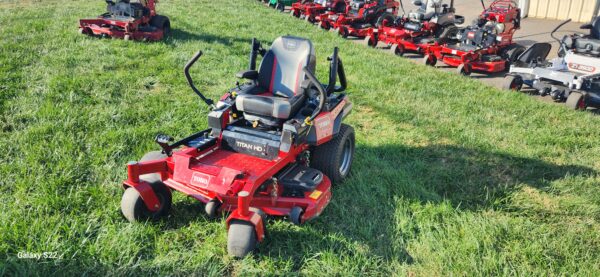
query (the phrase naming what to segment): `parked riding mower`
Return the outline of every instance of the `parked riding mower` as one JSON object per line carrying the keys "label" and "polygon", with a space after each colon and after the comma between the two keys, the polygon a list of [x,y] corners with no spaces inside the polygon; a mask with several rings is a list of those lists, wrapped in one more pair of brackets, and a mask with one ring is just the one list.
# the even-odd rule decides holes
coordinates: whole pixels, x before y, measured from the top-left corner
{"label": "parked riding mower", "polygon": [[106,0],[107,6],[107,12],[101,15],[96,19],[80,19],[79,33],[87,35],[105,37],[120,38],[126,40],[140,40],[157,41],[162,39],[170,33],[171,26],[168,17],[157,14],[155,8],[156,0],[118,0],[116,3],[111,0]]}
{"label": "parked riding mower", "polygon": [[[288,217],[293,224],[301,224],[320,215],[331,199],[331,185],[341,182],[349,175],[354,155],[355,137],[353,128],[341,122],[352,111],[352,105],[345,93],[346,81],[343,65],[336,46],[330,59],[329,83],[323,86],[315,77],[316,57],[311,41],[301,38],[286,36],[276,39],[268,51],[253,39],[249,70],[238,73],[236,77],[251,80],[245,84],[238,84],[215,103],[204,96],[194,85],[188,69],[203,55],[199,51],[184,68],[185,75],[191,88],[212,110],[208,116],[209,128],[174,143],[172,138],[166,135],[158,135],[155,140],[163,150],[148,153],[138,162],[128,163],[128,179],[123,182],[125,190],[121,204],[122,213],[130,221],[158,218],[167,214],[171,205],[171,190],[179,191],[204,203],[207,215],[212,218],[219,212],[230,212],[226,221],[228,229],[228,253],[242,258],[266,238],[266,215]],[[259,54],[263,57],[258,72],[255,65]]]}
{"label": "parked riding mower", "polygon": [[546,58],[552,46],[548,43],[537,43],[527,49],[511,67],[509,74],[505,77],[504,88],[519,91],[524,84],[536,90],[543,96],[550,95],[554,101],[566,101],[566,105],[571,109],[584,110],[588,107],[600,107],[600,17],[596,17],[591,24],[584,24],[581,28],[590,30],[589,35],[574,34],[565,36],[562,40],[553,35],[559,28],[571,21],[570,19],[561,24],[551,32],[551,37],[558,41],[559,45],[558,57],[547,62]]}
{"label": "parked riding mower", "polygon": [[[386,20],[377,28],[370,29],[369,34],[365,39],[367,45],[375,48],[380,41],[386,43],[394,54],[401,56],[408,51],[420,54],[424,54],[427,48],[432,45],[443,44],[456,37],[459,31],[456,25],[464,23],[464,16],[455,15],[454,0],[450,0],[450,7],[446,4],[442,4],[442,0],[427,0],[423,2],[416,0],[412,3],[420,7],[419,9],[409,12],[408,16],[403,16],[393,21]],[[401,7],[403,7],[402,1],[400,1]]]}
{"label": "parked riding mower", "polygon": [[325,17],[321,17],[321,27],[326,29],[333,28],[341,36],[345,38],[349,36],[363,38],[367,36],[370,28],[381,25],[384,19],[393,20],[397,14],[399,5],[399,3],[394,0],[352,0],[347,7],[345,13],[339,14],[329,15]]}
{"label": "parked riding mower", "polygon": [[315,0],[311,1],[302,1],[294,3],[291,7],[290,14],[295,17],[303,19],[311,23],[313,23],[317,21],[318,16],[327,12],[330,11],[334,13],[341,13],[345,12],[347,5],[346,0]]}
{"label": "parked riding mower", "polygon": [[482,0],[481,3],[485,9],[473,25],[469,26],[459,33],[458,38],[461,42],[453,44],[447,44],[439,46],[432,46],[428,48],[423,59],[425,64],[434,66],[439,59],[448,66],[457,67],[457,71],[463,75],[469,75],[473,72],[495,73],[508,70],[511,63],[516,60],[519,55],[524,52],[525,48],[513,42],[513,35],[516,30],[520,29],[520,10],[517,4],[514,0],[495,0],[487,9]]}
{"label": "parked riding mower", "polygon": [[[300,2],[300,0],[268,0],[268,2],[269,6],[278,10],[281,12],[284,12],[286,6],[291,6],[295,3]],[[305,1],[307,0],[302,0]]]}

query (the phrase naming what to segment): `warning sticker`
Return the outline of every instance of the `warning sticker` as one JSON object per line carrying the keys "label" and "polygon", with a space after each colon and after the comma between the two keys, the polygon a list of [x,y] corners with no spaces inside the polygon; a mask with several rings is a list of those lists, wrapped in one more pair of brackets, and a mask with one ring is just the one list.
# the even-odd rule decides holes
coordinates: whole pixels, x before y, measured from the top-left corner
{"label": "warning sticker", "polygon": [[317,199],[322,195],[322,191],[316,190],[312,192],[309,196],[309,198],[316,200]]}

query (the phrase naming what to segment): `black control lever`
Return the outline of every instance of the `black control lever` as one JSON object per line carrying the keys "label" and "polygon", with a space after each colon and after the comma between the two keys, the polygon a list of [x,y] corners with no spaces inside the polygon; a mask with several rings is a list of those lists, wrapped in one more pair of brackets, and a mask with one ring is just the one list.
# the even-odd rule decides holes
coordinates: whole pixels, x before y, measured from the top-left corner
{"label": "black control lever", "polygon": [[173,148],[168,144],[174,140],[173,138],[167,135],[163,134],[160,134],[155,137],[155,142],[162,148],[162,152],[168,156],[172,156],[172,154]]}
{"label": "black control lever", "polygon": [[207,105],[213,109],[215,109],[214,101],[205,97],[195,86],[191,77],[189,73],[189,70],[193,64],[203,55],[202,51],[198,51],[190,61],[185,65],[184,69],[184,73],[186,77],[188,83],[192,89]]}

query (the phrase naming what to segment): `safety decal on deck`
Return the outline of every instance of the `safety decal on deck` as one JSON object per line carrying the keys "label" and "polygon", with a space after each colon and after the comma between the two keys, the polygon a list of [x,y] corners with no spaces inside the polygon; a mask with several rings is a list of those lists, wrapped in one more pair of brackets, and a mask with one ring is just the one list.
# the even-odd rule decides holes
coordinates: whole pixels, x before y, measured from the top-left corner
{"label": "safety decal on deck", "polygon": [[316,200],[317,199],[321,196],[322,192],[323,191],[316,190],[312,192],[309,196],[309,198]]}

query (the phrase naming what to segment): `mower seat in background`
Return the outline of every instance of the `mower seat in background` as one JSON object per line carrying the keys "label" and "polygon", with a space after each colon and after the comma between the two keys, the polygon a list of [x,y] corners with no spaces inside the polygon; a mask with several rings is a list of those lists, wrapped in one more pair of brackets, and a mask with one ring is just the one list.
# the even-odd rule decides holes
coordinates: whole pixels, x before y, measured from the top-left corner
{"label": "mower seat in background", "polygon": [[421,4],[419,8],[415,11],[410,11],[409,14],[409,19],[411,19],[417,21],[425,21],[430,20],[437,14],[441,12],[441,7],[440,2],[442,1],[436,0],[426,0],[425,2],[421,2]]}
{"label": "mower seat in background", "polygon": [[524,51],[517,59],[517,63],[524,65],[528,65],[533,62],[543,62],[547,57],[552,47],[550,43],[535,43]]}
{"label": "mower seat in background", "polygon": [[236,108],[244,113],[244,117],[249,121],[257,121],[270,126],[278,126],[284,121],[294,116],[302,107],[306,98],[306,93],[302,85],[306,78],[303,68],[307,67],[312,73],[316,69],[315,52],[312,43],[306,39],[288,36],[284,36],[276,39],[262,60],[259,71],[256,85],[249,89],[245,90],[236,97]]}
{"label": "mower seat in background", "polygon": [[589,36],[585,36],[594,39],[600,39],[600,16],[595,18],[594,19],[591,23],[582,25],[581,28],[582,29],[588,29],[591,31],[590,32]]}

